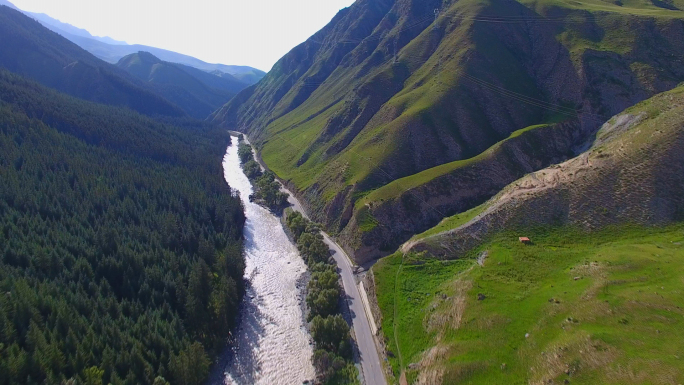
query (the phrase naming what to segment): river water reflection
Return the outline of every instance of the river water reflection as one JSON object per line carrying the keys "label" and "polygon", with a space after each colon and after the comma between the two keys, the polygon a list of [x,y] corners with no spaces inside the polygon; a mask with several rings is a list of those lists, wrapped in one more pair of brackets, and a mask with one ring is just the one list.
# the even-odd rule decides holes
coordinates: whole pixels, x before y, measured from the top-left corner
{"label": "river water reflection", "polygon": [[241,310],[241,317],[234,348],[223,357],[211,377],[210,384],[298,384],[314,378],[314,369],[311,363],[312,348],[309,344],[309,336],[305,328],[297,283],[306,272],[306,268],[295,246],[290,241],[281,226],[279,218],[260,206],[249,202],[248,198],[252,191],[251,184],[242,171],[237,152],[237,138],[233,137],[223,162],[225,178],[231,187],[239,192],[246,209],[245,244],[247,291]]}

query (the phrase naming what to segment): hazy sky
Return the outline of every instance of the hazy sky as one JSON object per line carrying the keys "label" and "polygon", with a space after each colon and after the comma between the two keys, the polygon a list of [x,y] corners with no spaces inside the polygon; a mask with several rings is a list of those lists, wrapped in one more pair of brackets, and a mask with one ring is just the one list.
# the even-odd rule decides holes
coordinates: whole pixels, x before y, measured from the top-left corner
{"label": "hazy sky", "polygon": [[268,71],[279,58],[328,23],[339,10],[352,4],[353,0],[143,0],[8,0],[24,11],[44,13],[59,20],[87,30],[95,36],[107,36],[133,44],[142,44],[166,49],[193,56],[208,62],[251,66]]}

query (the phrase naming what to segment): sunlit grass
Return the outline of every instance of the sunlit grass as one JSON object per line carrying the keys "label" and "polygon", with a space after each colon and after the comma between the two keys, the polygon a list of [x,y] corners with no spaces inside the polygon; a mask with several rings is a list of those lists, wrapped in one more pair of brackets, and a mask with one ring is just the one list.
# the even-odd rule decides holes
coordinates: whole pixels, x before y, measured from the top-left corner
{"label": "sunlit grass", "polygon": [[[420,362],[430,348],[440,346],[447,352],[433,366],[444,369],[444,383],[534,383],[553,379],[558,384],[568,379],[573,383],[681,383],[684,379],[684,336],[679,332],[684,325],[684,247],[684,226],[677,225],[666,228],[620,227],[589,234],[567,228],[548,229],[528,232],[534,243],[531,247],[519,244],[516,234],[502,234],[470,253],[472,258],[450,263],[430,261],[422,265],[411,265],[398,254],[385,258],[374,267],[379,304],[383,314],[382,332],[394,357],[389,360],[396,375]],[[455,315],[455,301],[463,297],[463,316],[458,327],[448,323],[430,332],[427,324]],[[477,265],[473,258],[486,249],[489,254],[484,267]],[[416,375],[417,371],[408,370],[409,378]]]}

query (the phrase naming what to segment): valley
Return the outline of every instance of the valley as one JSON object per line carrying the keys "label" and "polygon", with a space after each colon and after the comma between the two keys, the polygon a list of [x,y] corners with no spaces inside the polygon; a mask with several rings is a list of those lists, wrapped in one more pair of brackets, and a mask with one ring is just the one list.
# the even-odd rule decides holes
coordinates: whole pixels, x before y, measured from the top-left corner
{"label": "valley", "polygon": [[238,191],[246,211],[245,238],[246,276],[249,283],[246,289],[246,294],[240,310],[241,318],[235,333],[235,342],[212,374],[210,384],[223,384],[227,381],[236,384],[248,384],[299,383],[314,379],[314,369],[312,365],[313,350],[309,343],[310,338],[305,326],[305,317],[301,307],[307,269],[297,250],[285,233],[279,219],[268,210],[249,200],[252,190],[252,185],[242,171],[237,149],[238,137],[233,137],[232,144],[228,149],[223,162],[225,179]]}
{"label": "valley", "polygon": [[[476,206],[502,187],[526,173],[544,166],[544,159],[531,159],[502,180],[494,168],[477,177],[495,182],[491,190],[459,203],[431,203],[441,214],[431,215],[410,200],[425,199],[422,193],[415,191],[415,197],[397,197],[377,191],[389,189],[388,185],[430,170],[433,176],[449,172],[443,164],[484,158],[481,154],[521,129],[549,124],[576,125],[563,140],[565,148],[550,148],[546,160],[568,158],[611,116],[655,94],[673,88],[684,79],[681,52],[683,13],[635,6],[606,6],[606,11],[597,12],[552,1],[522,3],[515,1],[456,1],[443,4],[405,1],[359,1],[336,17],[327,27],[282,58],[264,81],[242,93],[213,115],[213,120],[223,126],[251,133],[266,163],[307,203],[313,218],[338,235],[348,254],[361,264],[388,254],[413,234],[429,229],[443,218]],[[395,230],[393,224],[406,222],[404,218],[424,215],[428,218]],[[537,142],[541,147],[558,139],[552,136]],[[384,224],[393,231],[368,225],[369,221]],[[446,201],[454,202],[448,194],[438,194]],[[435,24],[433,10],[441,10]],[[417,190],[412,184],[400,190]],[[425,191],[437,188],[428,184]]]}
{"label": "valley", "polygon": [[[332,1],[308,9],[312,20],[301,19],[301,0],[240,15],[201,0],[190,9],[165,4],[164,9],[119,9],[122,22],[109,30],[122,34],[121,24],[149,38],[147,27],[154,27],[158,47],[181,47],[191,35],[198,57],[211,58],[235,48],[254,61],[287,51],[266,74],[252,67],[209,63],[179,52],[102,37],[39,12],[28,12],[0,0],[0,379],[0,384],[126,385],[273,384],[340,385],[535,384],[684,384],[684,295],[684,0],[349,0],[341,10]],[[254,46],[256,22],[259,34],[278,32],[265,46]],[[338,13],[324,17],[323,5]],[[230,29],[239,36],[217,36]]]}
{"label": "valley", "polygon": [[[218,125],[249,134],[263,161],[297,197],[313,220],[320,222],[355,263],[371,270],[360,275],[371,301],[371,308],[391,374],[387,382],[400,384],[477,383],[681,383],[682,367],[677,353],[661,359],[656,348],[638,355],[632,349],[643,335],[674,332],[678,324],[677,269],[669,277],[670,296],[661,304],[671,312],[654,328],[659,310],[649,310],[647,297],[631,298],[633,284],[645,293],[657,288],[661,280],[648,278],[656,263],[681,264],[682,251],[678,249],[684,186],[681,152],[681,87],[684,77],[680,47],[684,38],[684,16],[678,3],[667,9],[642,0],[627,3],[535,1],[458,1],[434,3],[403,1],[360,1],[339,13],[330,24],[282,58],[260,84],[242,92],[210,117]],[[532,246],[520,245],[520,236],[532,236]],[[667,254],[652,253],[663,247]]]}
{"label": "valley", "polygon": [[[325,232],[321,232],[322,241],[335,263],[341,280],[341,289],[343,289],[344,313],[348,313],[350,319],[356,345],[357,357],[354,361],[359,369],[363,383],[382,384],[386,383],[383,366],[380,360],[377,348],[374,341],[374,336],[367,313],[362,301],[359,285],[355,272],[355,267],[342,248]],[[302,205],[287,188],[281,185],[281,192],[288,194],[288,203],[292,211],[284,217],[289,216],[292,212],[300,213],[305,219],[309,218]],[[228,165],[235,169],[234,164]],[[249,143],[248,139],[244,138],[245,142]],[[235,179],[226,177],[227,180]]]}

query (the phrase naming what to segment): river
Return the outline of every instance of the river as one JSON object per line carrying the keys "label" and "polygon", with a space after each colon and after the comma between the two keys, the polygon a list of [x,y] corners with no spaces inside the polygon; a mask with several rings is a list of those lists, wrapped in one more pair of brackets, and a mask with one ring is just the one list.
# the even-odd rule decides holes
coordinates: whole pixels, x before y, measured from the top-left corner
{"label": "river", "polygon": [[245,207],[247,221],[244,227],[247,289],[241,308],[239,327],[236,331],[236,342],[230,351],[225,354],[210,377],[210,384],[298,384],[314,378],[314,369],[311,362],[313,351],[305,324],[301,305],[302,294],[298,286],[307,270],[295,246],[287,237],[278,218],[259,205],[251,203],[248,198],[252,191],[252,186],[242,171],[237,152],[237,138],[233,137],[223,161],[225,179],[233,189],[238,191]]}

